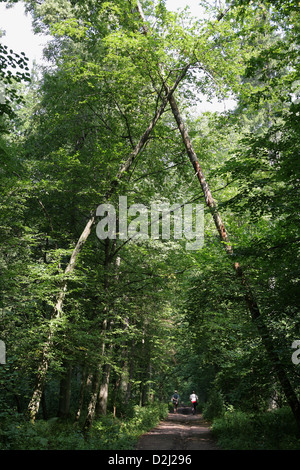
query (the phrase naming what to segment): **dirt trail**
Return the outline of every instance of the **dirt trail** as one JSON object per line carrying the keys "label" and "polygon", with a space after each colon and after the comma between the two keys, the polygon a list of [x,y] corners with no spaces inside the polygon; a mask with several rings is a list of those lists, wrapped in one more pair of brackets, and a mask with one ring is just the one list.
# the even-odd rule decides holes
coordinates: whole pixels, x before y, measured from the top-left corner
{"label": "dirt trail", "polygon": [[189,408],[180,408],[177,414],[170,413],[165,421],[161,422],[158,426],[142,436],[139,441],[136,448],[138,450],[220,450],[212,436],[209,424],[203,419],[201,415],[192,415]]}

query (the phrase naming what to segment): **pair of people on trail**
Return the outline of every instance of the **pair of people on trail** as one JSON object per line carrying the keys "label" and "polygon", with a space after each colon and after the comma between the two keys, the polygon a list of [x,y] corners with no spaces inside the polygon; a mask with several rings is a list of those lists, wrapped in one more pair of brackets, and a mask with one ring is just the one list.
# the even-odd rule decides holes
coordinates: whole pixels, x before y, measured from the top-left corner
{"label": "pair of people on trail", "polygon": [[174,407],[174,413],[177,413],[177,410],[180,399],[180,397],[176,389],[171,399],[172,402]]}
{"label": "pair of people on trail", "polygon": [[[172,402],[174,407],[174,413],[177,413],[178,406],[180,401],[180,397],[177,390],[176,389],[171,399]],[[193,391],[189,398],[191,402],[192,406],[192,413],[195,414],[196,414],[196,407],[198,403],[198,397],[195,393],[194,391]]]}
{"label": "pair of people on trail", "polygon": [[192,404],[192,413],[195,414],[196,412],[196,408],[198,400],[198,396],[196,395],[194,391],[193,391],[191,395],[190,396],[190,400]]}

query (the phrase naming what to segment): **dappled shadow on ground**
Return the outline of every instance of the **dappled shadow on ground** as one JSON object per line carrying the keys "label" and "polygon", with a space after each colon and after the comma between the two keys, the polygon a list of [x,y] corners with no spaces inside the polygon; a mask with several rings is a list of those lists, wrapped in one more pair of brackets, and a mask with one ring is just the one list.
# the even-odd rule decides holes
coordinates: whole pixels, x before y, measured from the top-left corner
{"label": "dappled shadow on ground", "polygon": [[138,450],[219,450],[212,436],[209,423],[204,420],[200,414],[192,415],[190,409],[185,408],[179,409],[177,414],[170,413],[165,421],[163,421],[155,428],[141,437],[136,448]]}

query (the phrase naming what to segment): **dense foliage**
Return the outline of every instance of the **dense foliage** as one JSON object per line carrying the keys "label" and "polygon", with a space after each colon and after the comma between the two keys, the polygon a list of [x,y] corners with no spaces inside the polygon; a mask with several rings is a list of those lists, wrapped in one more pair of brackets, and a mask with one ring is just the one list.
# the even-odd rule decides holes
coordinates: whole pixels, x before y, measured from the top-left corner
{"label": "dense foliage", "polygon": [[[299,392],[299,365],[292,362],[292,345],[299,337],[299,112],[299,7],[287,1],[231,2],[218,8],[207,4],[202,18],[192,18],[187,10],[172,14],[162,1],[115,1],[25,0],[36,31],[53,35],[45,53],[49,64],[38,77],[34,70],[27,85],[26,60],[0,47],[1,75],[8,87],[7,102],[0,104],[0,143],[1,161],[0,338],[6,346],[6,362],[0,365],[1,409],[0,447],[6,449],[131,448],[141,432],[155,424],[167,411],[160,403],[168,403],[175,387],[186,404],[191,390],[197,390],[204,414],[209,419],[219,418],[214,427],[225,447],[249,421],[253,423],[253,434],[261,443],[261,448],[297,447],[297,399]],[[175,222],[171,223],[170,239],[111,236],[101,240],[97,234],[97,207],[105,202],[119,208],[120,196],[126,196],[128,207],[147,208],[150,213],[152,203],[184,206],[189,203],[204,204],[204,243],[200,250],[186,250],[186,239],[175,239]],[[236,102],[234,109],[223,113],[201,112],[201,96],[208,98],[233,96]],[[265,431],[288,412],[292,433],[281,430],[282,444],[264,442]],[[186,152],[189,138],[207,182],[198,181]],[[249,312],[249,288],[256,300],[265,329],[259,328]],[[222,215],[230,242],[220,237],[215,227],[216,213]],[[173,96],[183,113],[186,130],[177,127]],[[233,269],[233,263],[241,263],[247,280],[246,288]],[[276,418],[263,414],[269,409],[290,405],[293,413],[279,410]],[[208,184],[216,205],[208,204],[204,186]],[[22,69],[14,75],[6,70],[15,63]],[[137,213],[131,210],[128,221],[133,228]],[[240,447],[252,446],[241,441]]]}

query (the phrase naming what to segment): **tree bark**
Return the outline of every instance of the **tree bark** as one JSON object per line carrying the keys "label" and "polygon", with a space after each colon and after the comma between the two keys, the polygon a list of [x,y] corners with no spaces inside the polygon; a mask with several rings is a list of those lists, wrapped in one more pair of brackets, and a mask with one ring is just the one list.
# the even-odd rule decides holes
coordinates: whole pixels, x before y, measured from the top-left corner
{"label": "tree bark", "polygon": [[73,366],[67,365],[66,366],[64,374],[65,375],[61,378],[60,385],[59,399],[58,410],[58,417],[65,419],[69,417],[70,413],[70,407],[71,389],[72,367]]}
{"label": "tree bark", "polygon": [[107,411],[108,397],[108,391],[110,379],[110,375],[111,367],[108,363],[104,365],[102,373],[102,380],[100,386],[98,399],[97,410],[97,414],[102,415],[106,415]]}
{"label": "tree bark", "polygon": [[92,388],[91,393],[87,414],[84,425],[84,430],[87,431],[90,429],[94,419],[96,406],[98,398],[99,388],[100,384],[101,370],[100,365],[95,372],[93,376],[92,383]]}
{"label": "tree bark", "polygon": [[80,384],[80,389],[78,407],[75,417],[75,424],[77,425],[79,421],[82,411],[87,383],[91,380],[87,373],[87,369],[84,365],[82,372]]}
{"label": "tree bark", "polygon": [[[53,320],[57,320],[61,317],[63,304],[67,290],[68,284],[68,275],[74,271],[78,257],[90,234],[96,218],[96,213],[93,211],[72,253],[68,264],[64,273],[64,279],[62,283],[59,295],[56,302],[50,323],[49,332],[41,354],[41,359],[39,363],[35,384],[34,391],[28,406],[28,413],[31,420],[34,421],[39,409],[41,399],[50,362],[49,355],[52,349],[52,342],[56,329]],[[112,196],[124,175],[128,171],[148,140],[151,133],[164,111],[170,97],[176,89],[181,80],[183,79],[190,65],[187,65],[178,76],[172,88],[168,91],[155,115],[146,130],[143,134],[135,148],[126,161],[121,167],[115,178],[111,183],[111,186],[106,196],[106,201]]]}
{"label": "tree bark", "polygon": [[[261,314],[250,285],[245,275],[241,266],[238,262],[234,262],[233,267],[245,290],[245,300],[252,319],[257,328],[262,340],[263,344],[284,392],[288,403],[293,413],[298,426],[300,430],[300,403],[296,394],[291,384],[285,369],[282,364],[278,355],[275,350],[271,336]],[[231,245],[223,222],[216,205],[192,144],[189,134],[185,126],[173,93],[169,97],[169,102],[189,158],[196,174],[203,192],[206,204],[211,213],[221,240],[228,255],[232,257],[234,253]],[[137,0],[137,8],[143,24],[143,34],[148,34],[145,18],[140,2]],[[168,88],[164,82],[165,93],[168,94]],[[217,22],[223,18],[224,14],[218,17]]]}
{"label": "tree bark", "polygon": [[[287,375],[286,371],[281,362],[277,354],[267,327],[264,321],[253,293],[250,284],[247,279],[240,264],[236,260],[233,264],[234,269],[245,290],[245,300],[252,319],[257,328],[272,365],[284,392],[288,403],[293,413],[300,430],[300,403]],[[196,154],[193,147],[188,133],[184,125],[184,122],[181,116],[174,96],[172,95],[169,100],[172,111],[182,137],[188,156],[196,174],[203,192],[206,204],[209,207],[221,240],[224,244],[225,249],[228,255],[232,257],[234,253],[231,245],[223,222],[201,168]]]}

